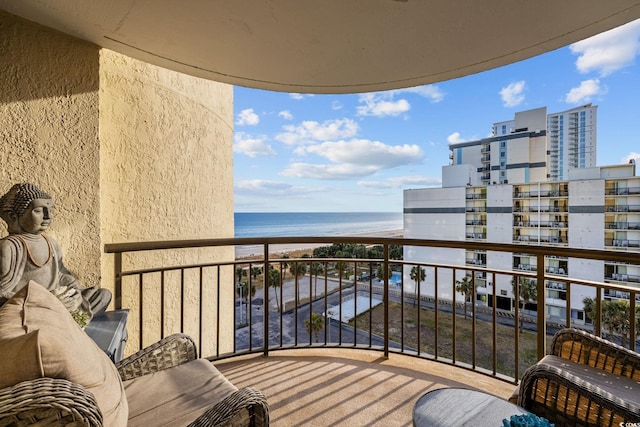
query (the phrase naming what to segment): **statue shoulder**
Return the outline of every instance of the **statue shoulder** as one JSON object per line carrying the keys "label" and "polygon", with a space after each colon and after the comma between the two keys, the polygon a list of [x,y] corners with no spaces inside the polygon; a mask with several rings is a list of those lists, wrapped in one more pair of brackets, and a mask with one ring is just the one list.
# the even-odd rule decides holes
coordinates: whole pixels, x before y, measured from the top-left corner
{"label": "statue shoulder", "polygon": [[14,251],[18,248],[24,248],[24,243],[20,239],[13,235],[8,235],[0,240],[0,254],[4,256],[6,254]]}
{"label": "statue shoulder", "polygon": [[12,270],[21,256],[20,254],[24,251],[24,245],[22,241],[14,236],[10,235],[0,240],[0,275],[3,276]]}

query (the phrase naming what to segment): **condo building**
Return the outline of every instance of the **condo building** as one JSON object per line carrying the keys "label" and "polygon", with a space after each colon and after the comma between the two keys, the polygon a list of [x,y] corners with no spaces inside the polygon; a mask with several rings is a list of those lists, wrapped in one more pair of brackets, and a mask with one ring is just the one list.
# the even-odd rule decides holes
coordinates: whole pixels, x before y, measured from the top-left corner
{"label": "condo building", "polygon": [[[420,239],[482,241],[522,245],[522,251],[511,253],[490,251],[419,247],[405,247],[404,260],[411,261],[428,260],[433,263],[451,264],[511,271],[536,271],[538,258],[527,253],[526,246],[543,244],[578,248],[611,249],[622,251],[640,251],[640,177],[636,176],[636,163],[599,167],[590,165],[595,161],[595,134],[586,137],[587,128],[595,129],[595,123],[590,123],[590,116],[595,117],[595,107],[586,106],[566,112],[547,116],[544,108],[517,113],[514,121],[495,123],[494,130],[498,135],[478,141],[451,145],[453,163],[442,168],[442,188],[408,189],[404,193],[404,237]],[[545,271],[550,274],[640,287],[640,266],[628,264],[550,256],[545,258]],[[547,319],[566,319],[566,310],[570,310],[570,317],[577,325],[586,322],[582,299],[595,296],[593,289],[578,285],[572,286],[568,302],[565,282],[548,280],[545,284]],[[514,307],[512,277],[505,275],[489,275],[475,270],[476,304],[491,306],[495,292],[497,308],[511,311]],[[550,123],[567,123],[567,117],[577,118],[578,130],[583,116],[585,134],[583,147],[577,137],[577,155],[566,149],[567,134],[564,126],[550,133],[546,127]],[[463,301],[463,294],[452,295],[451,287],[438,287],[438,299]],[[420,290],[423,295],[434,296],[434,276],[428,272]],[[558,175],[566,179],[560,180],[553,176],[554,166],[549,164],[554,152],[559,159],[562,151],[564,162],[558,161]],[[608,299],[628,299],[628,293],[610,291],[603,296]],[[444,270],[438,276],[440,283],[451,283],[453,272]],[[455,281],[472,272],[459,269]],[[404,280],[407,287],[416,286],[409,280]],[[553,142],[563,140],[562,148]]]}
{"label": "condo building", "polygon": [[472,181],[483,185],[513,182],[538,182],[567,180],[569,169],[596,167],[597,127],[597,106],[588,104],[565,111],[547,115],[546,107],[516,113],[513,120],[493,124],[490,137],[474,141],[450,144],[450,160],[453,165],[472,165],[477,175]]}

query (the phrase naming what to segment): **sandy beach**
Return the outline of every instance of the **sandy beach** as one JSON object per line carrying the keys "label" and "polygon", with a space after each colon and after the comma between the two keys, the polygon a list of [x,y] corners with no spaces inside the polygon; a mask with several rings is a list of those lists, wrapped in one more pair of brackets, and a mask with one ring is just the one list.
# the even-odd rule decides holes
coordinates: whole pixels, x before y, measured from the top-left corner
{"label": "sandy beach", "polygon": [[[289,254],[306,250],[312,250],[319,247],[328,245],[326,243],[312,244],[313,243],[302,244],[270,245],[270,254]],[[258,256],[261,257],[263,249],[262,245],[254,245],[250,246],[240,246],[236,247],[236,259],[241,259],[250,258]],[[371,237],[394,238],[401,238],[403,235],[403,229],[396,229],[394,230],[387,230],[376,232],[371,232],[359,234],[354,234],[353,237]]]}

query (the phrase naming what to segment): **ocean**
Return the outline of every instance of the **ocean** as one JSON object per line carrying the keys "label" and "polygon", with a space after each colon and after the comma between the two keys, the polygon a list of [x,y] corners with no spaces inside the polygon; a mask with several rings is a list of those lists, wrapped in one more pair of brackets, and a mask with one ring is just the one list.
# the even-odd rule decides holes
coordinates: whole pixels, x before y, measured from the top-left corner
{"label": "ocean", "polygon": [[402,213],[378,212],[335,212],[327,213],[235,213],[235,237],[280,237],[303,236],[325,236],[354,235],[403,229],[403,222]]}

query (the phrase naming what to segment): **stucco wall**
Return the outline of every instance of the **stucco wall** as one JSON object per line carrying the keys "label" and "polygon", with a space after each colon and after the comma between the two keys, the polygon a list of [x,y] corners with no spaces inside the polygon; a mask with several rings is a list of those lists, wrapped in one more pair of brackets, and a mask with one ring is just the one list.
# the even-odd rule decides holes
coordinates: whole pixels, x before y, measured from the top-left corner
{"label": "stucco wall", "polygon": [[[53,223],[48,234],[59,241],[63,250],[67,267],[75,273],[86,286],[100,283],[101,244],[99,238],[100,227],[98,110],[99,56],[97,47],[7,14],[0,11],[0,194],[4,194],[13,184],[20,182],[33,182],[54,197],[56,206]],[[7,235],[3,221],[0,236]]]}
{"label": "stucco wall", "polygon": [[[100,106],[102,241],[106,243],[233,237],[233,185],[232,162],[233,102],[232,86],[187,76],[141,62],[103,49],[100,56]],[[181,319],[180,311],[175,303],[181,291],[180,274],[168,274],[165,278],[167,293],[164,325],[160,324],[160,274],[145,279],[143,325],[146,345],[159,338],[162,325],[168,334],[182,329],[198,339],[198,271],[187,271],[186,276],[187,319]],[[125,269],[159,265],[170,266],[201,261],[233,260],[233,248],[202,250],[185,250],[156,253],[137,253],[123,258]],[[224,287],[218,303],[216,289],[217,272],[206,271],[204,304],[208,309],[220,306],[233,307],[233,269],[229,268],[222,276]],[[137,344],[137,323],[139,298],[136,279],[124,280],[123,306],[133,309],[129,330],[131,344]],[[102,277],[111,282],[113,278],[113,257],[108,256],[103,264]],[[215,327],[215,312],[207,310],[202,316],[209,328]],[[223,314],[222,323],[233,322],[233,309]],[[203,343],[203,352],[209,355],[210,344]]]}
{"label": "stucco wall", "polygon": [[[103,244],[138,241],[233,237],[233,187],[232,164],[233,101],[232,86],[186,76],[137,61],[0,12],[0,194],[4,194],[15,182],[31,181],[52,195],[56,203],[55,218],[49,234],[59,240],[65,255],[65,263],[87,285],[99,284],[113,291],[113,255],[103,253]],[[203,275],[207,280],[202,299],[206,311],[202,316],[206,327],[202,350],[205,355],[232,349],[233,325],[233,268],[228,268],[219,275],[224,286],[218,301],[216,272],[206,270]],[[200,297],[197,288],[197,272],[185,272],[185,296],[188,302],[183,319],[176,304],[180,278],[170,273],[166,278],[168,289],[164,334],[182,329],[199,341]],[[145,253],[125,258],[125,268],[159,265],[195,264],[200,261],[228,261],[234,258],[233,248],[211,250],[184,250],[158,255]],[[160,337],[159,283],[149,280],[145,284],[144,309],[145,346]],[[129,351],[139,345],[138,296],[128,291],[123,298],[123,307],[132,309],[128,327],[130,338]],[[221,348],[215,348],[213,334],[217,328],[214,308],[227,307],[220,318],[221,329],[230,328],[221,338]],[[3,226],[0,237],[6,234]]]}

